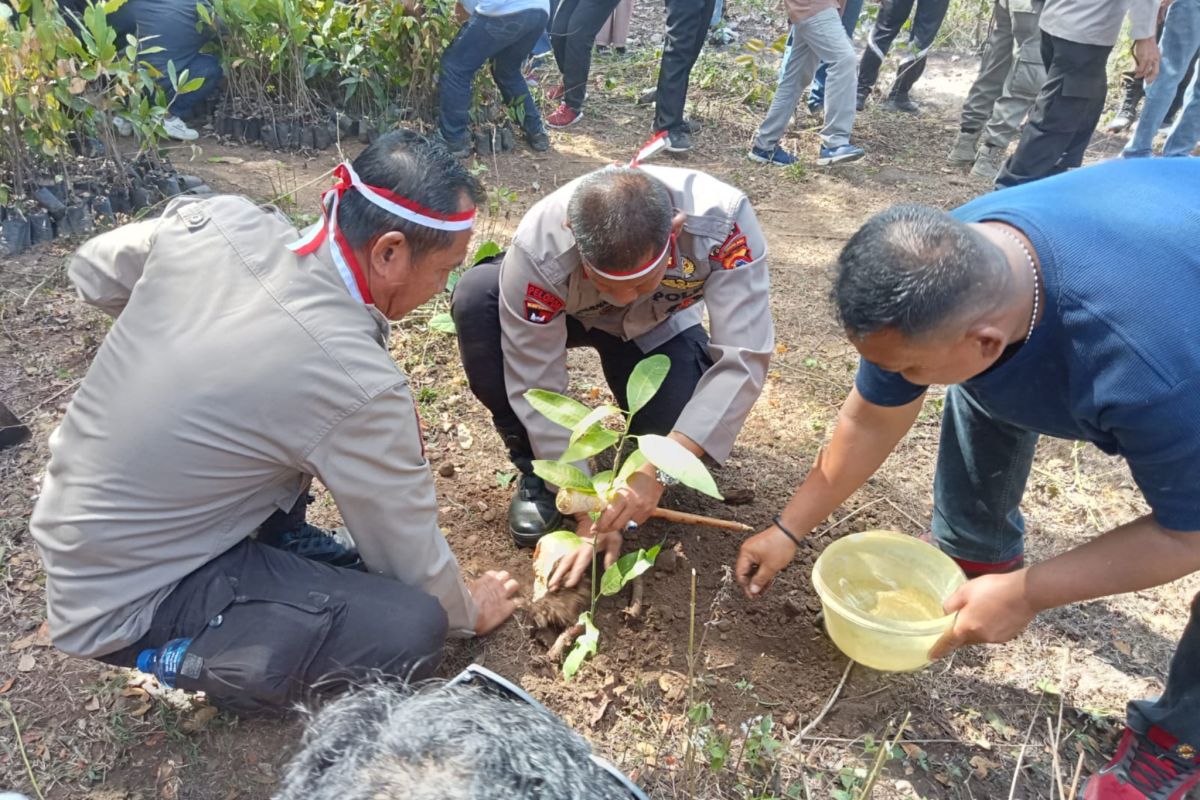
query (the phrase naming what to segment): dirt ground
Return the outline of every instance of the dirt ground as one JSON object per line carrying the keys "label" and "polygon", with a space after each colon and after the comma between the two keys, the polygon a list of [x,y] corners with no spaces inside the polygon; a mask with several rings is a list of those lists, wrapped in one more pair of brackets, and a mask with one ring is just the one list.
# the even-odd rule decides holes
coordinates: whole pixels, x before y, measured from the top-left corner
{"label": "dirt ground", "polygon": [[[451,645],[442,675],[475,660],[519,682],[660,798],[855,798],[873,764],[881,763],[874,798],[1060,798],[1081,757],[1085,775],[1101,763],[1120,728],[1125,701],[1158,692],[1198,579],[1043,614],[1021,638],[1007,645],[969,650],[915,674],[884,674],[848,664],[821,631],[809,571],[819,549],[845,532],[881,528],[917,533],[927,529],[941,400],[935,391],[914,430],[880,472],[821,527],[766,597],[753,604],[732,590],[729,577],[740,535],[650,522],[629,546],[663,543],[672,553],[645,580],[646,611],[636,621],[623,618],[624,596],[600,603],[601,652],[567,685],[523,622],[516,619],[487,639]],[[70,246],[56,244],[0,265],[0,396],[35,429],[32,441],[0,455],[0,786],[52,798],[246,800],[269,797],[300,732],[297,721],[238,720],[156,687],[127,672],[57,654],[45,639],[43,576],[26,527],[48,454],[47,442],[109,324],[75,299],[63,270]],[[754,70],[733,58],[748,51],[737,45],[707,53],[695,71],[691,115],[703,125],[693,152],[673,162],[712,172],[749,193],[768,236],[777,350],[766,387],[717,482],[751,502],[729,506],[680,489],[667,492],[668,505],[763,526],[781,508],[828,435],[857,363],[827,307],[827,268],[846,239],[869,214],[898,201],[916,201],[951,208],[988,189],[944,163],[976,62],[969,56],[935,58],[917,91],[925,112],[915,119],[870,108],[858,121],[854,138],[869,151],[864,161],[825,171],[814,166],[819,121],[802,113],[785,144],[804,159],[785,171],[746,162],[746,144],[766,108],[738,100],[770,76],[777,55],[753,55]],[[450,337],[429,331],[425,319],[447,307],[442,297],[395,327],[392,353],[408,372],[425,420],[428,452],[437,477],[443,528],[466,571],[503,567],[528,581],[529,554],[511,545],[504,523],[512,471],[479,403],[469,393]],[[642,3],[629,55],[597,57],[585,121],[554,136],[551,153],[518,152],[475,162],[491,198],[478,238],[504,244],[525,208],[562,183],[601,164],[628,159],[648,134],[653,108],[632,101],[652,81],[657,9]],[[1040,560],[1146,511],[1123,463],[1075,442],[1043,441],[1026,498],[1030,556]],[[277,202],[299,217],[313,212],[335,154],[309,158],[221,144],[206,136],[193,161],[184,147],[172,155],[181,171],[202,174],[214,188]],[[572,352],[572,390],[587,400],[607,397],[594,354]],[[742,35],[772,40],[782,32],[772,15],[751,9],[735,15]],[[690,585],[696,575],[694,682],[689,683]],[[331,497],[321,496],[316,520],[337,521]],[[1097,136],[1093,157],[1109,156],[1120,143]],[[880,746],[907,719],[897,747]],[[701,752],[689,767],[688,740]]]}

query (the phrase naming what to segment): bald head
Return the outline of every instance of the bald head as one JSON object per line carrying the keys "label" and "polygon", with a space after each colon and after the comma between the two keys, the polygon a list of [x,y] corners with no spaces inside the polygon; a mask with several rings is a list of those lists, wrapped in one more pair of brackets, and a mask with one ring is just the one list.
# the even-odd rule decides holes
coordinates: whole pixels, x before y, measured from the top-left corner
{"label": "bald head", "polygon": [[917,205],[899,205],[875,215],[851,238],[839,256],[832,295],[842,326],[856,339],[884,330],[892,330],[908,338],[918,338],[1003,304],[1012,292],[1012,277],[1003,252],[974,229],[938,209]]}

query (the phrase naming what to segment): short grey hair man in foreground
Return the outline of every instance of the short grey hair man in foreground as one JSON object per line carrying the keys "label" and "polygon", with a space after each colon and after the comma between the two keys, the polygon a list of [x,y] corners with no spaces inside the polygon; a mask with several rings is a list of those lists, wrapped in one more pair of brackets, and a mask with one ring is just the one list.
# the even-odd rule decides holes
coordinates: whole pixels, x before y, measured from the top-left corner
{"label": "short grey hair man in foreground", "polygon": [[448,683],[428,684],[419,690],[387,685],[372,685],[329,705],[310,719],[300,753],[290,762],[275,800],[373,800],[377,798],[404,798],[408,800],[531,800],[542,797],[566,800],[646,800],[646,795],[614,767],[591,754],[589,744],[520,688],[474,664]]}

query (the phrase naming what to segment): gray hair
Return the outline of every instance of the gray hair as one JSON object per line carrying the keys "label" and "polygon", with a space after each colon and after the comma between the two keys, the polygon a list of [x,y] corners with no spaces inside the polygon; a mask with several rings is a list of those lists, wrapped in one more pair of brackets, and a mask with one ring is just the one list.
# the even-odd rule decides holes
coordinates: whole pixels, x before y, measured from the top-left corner
{"label": "gray hair", "polygon": [[300,750],[288,766],[275,800],[545,800],[628,800],[629,795],[601,768],[591,760],[589,744],[548,711],[474,685],[426,684],[417,690],[383,683],[364,687],[310,716]]}
{"label": "gray hair", "polygon": [[580,255],[591,265],[608,270],[633,268],[651,252],[658,252],[665,246],[671,231],[674,209],[669,191],[664,183],[641,169],[622,167],[606,167],[581,178],[568,202],[567,213]]}

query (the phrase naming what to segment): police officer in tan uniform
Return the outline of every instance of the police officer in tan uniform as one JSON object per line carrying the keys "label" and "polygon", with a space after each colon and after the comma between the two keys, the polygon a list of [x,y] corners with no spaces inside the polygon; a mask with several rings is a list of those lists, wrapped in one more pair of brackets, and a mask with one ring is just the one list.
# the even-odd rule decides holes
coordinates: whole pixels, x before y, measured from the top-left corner
{"label": "police officer in tan uniform", "polygon": [[[132,667],[140,654],[175,642],[176,684],[234,710],[286,709],[314,688],[335,689],[371,674],[421,678],[437,667],[445,636],[485,634],[510,615],[515,584],[505,573],[490,573],[467,586],[437,524],[437,501],[408,382],[386,350],[390,320],[397,320],[444,288],[448,273],[463,261],[481,188],[443,148],[410,131],[384,135],[353,162],[337,167],[338,186],[324,197],[325,218],[302,237],[281,212],[232,196],[174,201],[159,219],[136,222],[90,240],[75,255],[68,270],[82,298],[116,318],[50,443],[51,459],[30,527],[45,563],[50,630],[55,646],[72,654]],[[329,489],[354,541],[339,544],[303,521],[304,496],[313,475]]]}
{"label": "police officer in tan uniform", "polygon": [[[672,360],[666,381],[653,400],[633,417],[634,432],[667,434],[696,454],[724,461],[764,382],[773,342],[765,241],[752,207],[743,192],[696,170],[660,167],[609,167],[583,176],[542,199],[525,215],[503,260],[478,265],[467,272],[457,285],[451,305],[470,388],[492,413],[495,424],[521,474],[508,518],[517,545],[532,546],[541,535],[562,525],[551,490],[531,472],[532,459],[558,459],[566,449],[570,433],[537,413],[523,397],[531,387],[564,392],[568,385],[566,348],[589,345],[598,351],[607,381],[621,406],[626,408],[625,387],[630,372],[641,359],[661,352]],[[593,528],[602,535],[594,543],[611,558],[620,550],[620,531],[629,522],[641,523],[658,504],[665,478],[649,464],[635,474],[593,526],[587,515],[579,515],[577,532],[588,536]],[[707,307],[711,336],[701,324]],[[586,559],[573,565],[581,575]]]}

